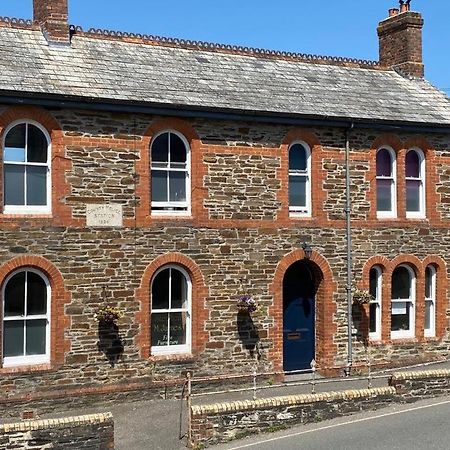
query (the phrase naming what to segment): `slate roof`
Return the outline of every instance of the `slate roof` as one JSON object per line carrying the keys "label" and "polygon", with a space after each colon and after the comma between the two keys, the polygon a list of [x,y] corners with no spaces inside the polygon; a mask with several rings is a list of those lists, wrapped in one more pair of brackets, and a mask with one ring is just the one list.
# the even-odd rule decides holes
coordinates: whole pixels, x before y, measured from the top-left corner
{"label": "slate roof", "polygon": [[82,97],[102,101],[125,101],[148,105],[201,108],[248,113],[265,113],[309,117],[416,123],[450,126],[450,99],[425,81],[407,79],[393,71],[323,64],[205,50],[133,43],[74,34],[71,46],[49,46],[40,30],[0,27],[0,91],[14,91],[20,94],[32,93]]}

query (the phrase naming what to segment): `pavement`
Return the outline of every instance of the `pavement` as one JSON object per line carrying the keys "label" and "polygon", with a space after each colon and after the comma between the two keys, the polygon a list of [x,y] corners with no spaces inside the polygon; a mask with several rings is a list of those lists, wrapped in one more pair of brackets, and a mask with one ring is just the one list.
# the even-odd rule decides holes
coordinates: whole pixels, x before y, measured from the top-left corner
{"label": "pavement", "polygon": [[[186,402],[179,399],[168,399],[116,404],[112,407],[97,407],[44,416],[42,418],[90,414],[112,411],[115,422],[115,434],[116,450],[181,450],[186,448],[187,412]],[[263,381],[259,382],[256,397],[260,398],[311,393],[311,374],[305,374],[297,376],[289,376],[289,383],[279,384]],[[368,388],[367,378],[357,380],[344,378],[325,379],[317,377],[316,392],[339,391],[338,390]],[[208,395],[197,392],[198,396],[193,396],[192,403],[198,405],[237,400],[252,399],[253,391],[245,392],[236,392],[216,393]],[[450,361],[440,363],[412,366],[400,370],[415,370],[450,369]],[[400,369],[379,372],[375,372],[372,381],[372,386],[386,386],[389,374]],[[218,389],[229,390],[226,385],[219,385]],[[193,385],[193,394],[197,393]]]}

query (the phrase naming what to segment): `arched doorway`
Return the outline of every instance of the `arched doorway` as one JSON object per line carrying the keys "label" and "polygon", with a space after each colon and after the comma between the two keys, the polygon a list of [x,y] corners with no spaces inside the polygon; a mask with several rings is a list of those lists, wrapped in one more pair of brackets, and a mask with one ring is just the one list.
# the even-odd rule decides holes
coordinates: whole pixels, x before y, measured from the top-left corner
{"label": "arched doorway", "polygon": [[316,299],[317,281],[314,269],[307,260],[300,260],[291,265],[285,273],[283,281],[283,369],[286,371],[298,370],[310,368],[311,361],[315,358],[315,333]]}

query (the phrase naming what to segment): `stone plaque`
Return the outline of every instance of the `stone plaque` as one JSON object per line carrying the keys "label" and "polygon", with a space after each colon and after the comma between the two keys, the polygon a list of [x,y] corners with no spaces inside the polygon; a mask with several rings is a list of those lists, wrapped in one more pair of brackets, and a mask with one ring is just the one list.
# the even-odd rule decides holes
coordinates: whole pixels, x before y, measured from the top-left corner
{"label": "stone plaque", "polygon": [[123,222],[122,205],[116,204],[86,204],[86,212],[87,226],[92,227],[123,227]]}

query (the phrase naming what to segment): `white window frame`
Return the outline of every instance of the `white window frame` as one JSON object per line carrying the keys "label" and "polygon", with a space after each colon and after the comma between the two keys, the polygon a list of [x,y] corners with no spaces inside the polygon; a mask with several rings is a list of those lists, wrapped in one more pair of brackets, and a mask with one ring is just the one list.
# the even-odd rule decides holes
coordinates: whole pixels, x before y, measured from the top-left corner
{"label": "white window frame", "polygon": [[[51,286],[47,277],[40,271],[30,267],[22,267],[9,275],[3,284],[2,291],[2,335],[4,338],[4,323],[7,321],[13,321],[22,320],[26,321],[28,317],[33,318],[29,320],[47,320],[46,333],[46,350],[45,354],[39,355],[27,355],[11,357],[4,357],[2,354],[3,367],[11,367],[27,365],[45,364],[50,362],[51,342],[50,343],[51,335],[50,331],[51,317]],[[31,272],[37,275],[45,282],[47,290],[47,314],[27,316],[26,314],[27,302],[27,290],[25,285],[25,316],[11,316],[5,317],[5,290],[7,285],[11,278],[21,272]],[[26,326],[24,326],[24,352],[25,354],[26,338]]]}
{"label": "white window frame", "polygon": [[[180,133],[173,129],[169,129],[160,132],[154,136],[150,145],[150,181],[153,170],[172,172],[185,172],[186,174],[185,186],[186,192],[186,199],[184,202],[164,201],[154,201],[151,199],[151,215],[156,216],[191,216],[191,151],[189,143],[185,137]],[[165,168],[161,166],[154,166],[151,156],[152,156],[152,147],[154,142],[157,138],[165,133],[174,134],[182,140],[186,149],[186,169],[169,167]],[[170,159],[170,135],[169,137],[169,161]],[[176,208],[186,208],[182,210],[173,209]],[[153,209],[155,208],[167,208],[165,209]],[[151,191],[151,198],[154,195]],[[169,184],[169,176],[167,182]],[[151,182],[150,184],[150,192],[151,190]]]}
{"label": "white window frame", "polygon": [[[177,345],[157,346],[151,345],[151,354],[156,355],[179,354],[191,353],[192,331],[192,283],[191,278],[184,268],[175,264],[170,264],[162,267],[156,271],[152,278],[152,281],[150,287],[150,321],[152,320],[153,310],[153,298],[152,294],[153,290],[153,282],[159,273],[165,270],[171,269],[178,270],[185,277],[187,284],[187,308],[178,308],[158,309],[156,313],[167,313],[186,312],[186,343],[182,345]],[[171,284],[169,280],[169,307],[171,302]],[[150,326],[150,336],[151,334],[151,324]]]}
{"label": "white window frame", "polygon": [[[414,271],[409,265],[405,264],[401,264],[394,269],[394,273],[396,269],[402,267],[407,269],[410,275],[410,298],[406,299],[397,298],[397,299],[392,298],[392,284],[391,286],[391,321],[392,319],[392,308],[395,303],[407,303],[407,308],[409,308],[409,313],[410,321],[408,330],[397,330],[393,331],[391,326],[391,339],[413,338],[415,335],[415,321],[416,287],[416,276]],[[392,283],[392,277],[390,282]]]}
{"label": "white window frame", "polygon": [[[311,150],[310,146],[306,142],[302,141],[295,141],[290,144],[288,151],[288,202],[291,185],[290,187],[289,179],[291,176],[298,177],[306,177],[306,206],[293,206],[289,204],[289,215],[292,217],[311,217]],[[306,160],[307,166],[306,171],[302,170],[291,170],[289,163],[290,152],[292,147],[297,144],[301,145],[305,149],[306,153]]]}
{"label": "white window frame", "polygon": [[[431,275],[431,297],[426,297],[426,288],[425,291],[425,315],[426,313],[427,302],[431,304],[430,313],[430,328],[424,328],[424,337],[436,337],[436,289],[437,273],[436,268],[432,265],[428,265],[426,269],[430,269]],[[426,287],[426,281],[425,283],[425,289]],[[426,278],[426,272],[425,275]]]}
{"label": "white window frame", "polygon": [[[406,156],[405,159],[405,183],[408,181],[420,181],[419,200],[419,204],[420,206],[419,211],[410,211],[406,210],[406,218],[423,218],[426,216],[425,205],[425,178],[426,174],[425,165],[425,158],[424,154],[422,150],[418,148],[412,148],[408,150],[407,154],[412,151],[418,155],[419,159],[419,178],[413,177],[406,177]],[[405,208],[406,206],[406,193],[405,195]]]}
{"label": "white window frame", "polygon": [[[395,151],[389,146],[384,145],[379,147],[376,154],[377,156],[378,152],[384,149],[388,151],[391,157],[391,170],[392,176],[389,177],[376,175],[376,192],[378,195],[378,180],[391,180],[391,211],[378,211],[378,197],[376,200],[377,218],[397,218],[397,178],[396,174],[397,168]],[[376,157],[375,162],[375,170],[377,174]]]}
{"label": "white window frame", "polygon": [[[29,167],[27,166],[47,167],[46,187],[47,195],[47,205],[5,205],[5,195],[3,202],[3,214],[50,214],[52,207],[51,203],[52,197],[51,163],[51,137],[45,128],[36,121],[27,119],[21,119],[13,122],[6,128],[4,135],[2,144],[3,154],[3,194],[5,191],[5,168],[4,170],[5,165],[15,165]],[[47,163],[23,162],[11,162],[5,161],[5,148],[6,138],[11,129],[20,124],[26,124],[25,149],[26,157],[28,152],[28,125],[32,125],[38,128],[44,135],[47,140],[48,145],[47,150]],[[26,199],[26,182],[27,176],[24,177],[25,189],[24,195]]]}
{"label": "white window frame", "polygon": [[[370,326],[370,304],[377,304],[376,310],[375,323],[375,332],[369,332],[369,338],[373,340],[381,340],[382,312],[382,269],[378,266],[374,266],[370,269],[369,276],[372,270],[376,271],[376,294],[375,298],[371,298],[369,305],[369,328]],[[370,284],[370,278],[369,281]]]}

